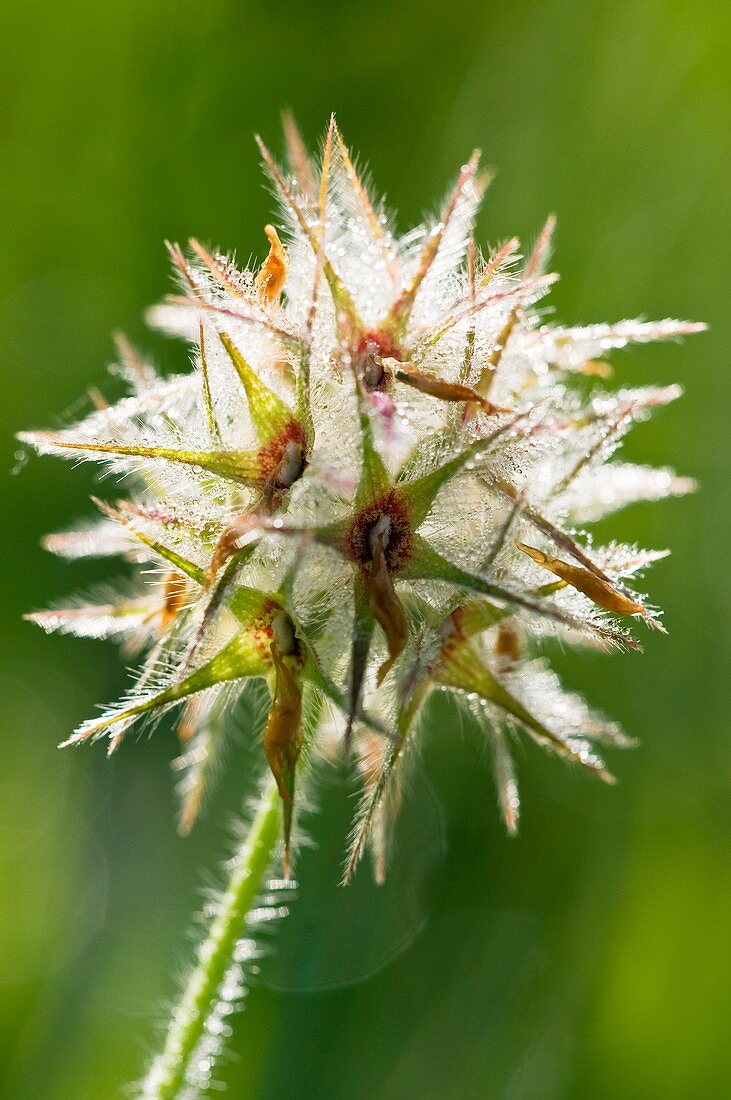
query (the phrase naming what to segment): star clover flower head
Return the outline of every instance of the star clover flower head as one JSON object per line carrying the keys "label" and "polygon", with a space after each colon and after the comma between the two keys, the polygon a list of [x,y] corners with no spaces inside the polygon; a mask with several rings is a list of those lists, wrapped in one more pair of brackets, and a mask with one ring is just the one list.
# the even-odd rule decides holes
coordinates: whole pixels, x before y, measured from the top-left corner
{"label": "star clover flower head", "polygon": [[678,387],[605,390],[611,351],[636,343],[680,338],[704,327],[684,321],[633,321],[568,328],[546,322],[539,306],[556,278],[548,269],[555,224],[551,215],[525,259],[515,238],[483,257],[474,242],[474,220],[488,182],[476,152],[465,162],[434,220],[400,237],[382,201],[372,198],[333,118],[316,163],[289,117],[285,123],[287,162],[282,167],[260,141],[263,162],[279,199],[279,220],[263,229],[269,250],[258,268],[241,270],[231,256],[191,240],[187,249],[169,245],[176,290],[148,314],[152,325],[188,342],[194,363],[189,374],[163,377],[120,336],[114,370],[129,392],[113,406],[100,399],[84,419],[63,431],[22,434],[39,452],[99,463],[127,489],[126,500],[98,502],[100,517],[46,538],[46,548],[67,558],[120,556],[134,577],[30,617],[46,630],[112,640],[144,657],[129,695],[80,727],[66,743],[105,738],[114,751],[132,727],[176,707],[180,713],[181,831],[189,831],[211,785],[235,699],[256,679],[267,683],[271,706],[258,738],[281,797],[287,870],[299,778],[322,731],[338,718],[343,751],[356,756],[363,793],[346,862],[347,879],[370,844],[377,878],[386,875],[389,843],[415,741],[435,691],[448,691],[465,707],[492,754],[499,805],[509,832],[517,830],[520,804],[511,748],[515,738],[528,737],[550,752],[611,782],[604,748],[630,743],[616,725],[595,714],[550,671],[543,651],[551,639],[602,648],[640,648],[627,624],[661,628],[660,613],[635,586],[639,573],[662,554],[628,545],[595,546],[584,526],[629,504],[689,492],[694,483],[666,468],[654,470],[615,457],[628,430],[680,394]]}

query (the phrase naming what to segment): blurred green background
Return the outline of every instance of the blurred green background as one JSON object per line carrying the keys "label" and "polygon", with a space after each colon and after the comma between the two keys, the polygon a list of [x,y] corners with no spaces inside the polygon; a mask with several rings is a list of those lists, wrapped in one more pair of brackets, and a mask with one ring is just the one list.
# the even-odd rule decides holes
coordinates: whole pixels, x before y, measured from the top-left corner
{"label": "blurred green background", "polygon": [[19,616],[104,574],[105,567],[63,564],[40,551],[39,536],[84,512],[91,473],[37,458],[15,475],[15,429],[54,424],[103,373],[116,326],[152,348],[164,367],[183,368],[184,348],[145,335],[141,314],[169,285],[163,240],[190,236],[262,255],[262,227],[274,204],[261,183],[254,129],[279,148],[279,108],[292,105],[310,142],[320,137],[331,109],[407,226],[433,205],[474,144],[499,171],[480,219],[480,239],[494,243],[515,232],[530,238],[552,208],[559,213],[555,305],[565,322],[678,315],[707,320],[712,331],[685,344],[623,352],[614,358],[618,382],[683,381],[688,397],[632,436],[626,453],[637,461],[672,462],[704,484],[696,498],[630,509],[607,527],[619,537],[675,551],[652,575],[652,596],[666,608],[670,637],[646,636],[646,656],[560,658],[566,677],[642,739],[640,751],[613,758],[623,782],[609,790],[527,750],[520,764],[526,814],[518,841],[504,838],[479,747],[443,708],[434,723],[424,757],[445,810],[451,857],[437,880],[430,926],[394,965],[359,986],[314,996],[254,992],[238,1021],[224,1075],[234,1097],[373,1098],[690,1098],[729,1095],[730,876],[728,708],[721,703],[728,676],[729,418],[728,323],[729,8],[723,0],[692,5],[676,0],[464,0],[453,8],[417,0],[330,5],[310,0],[272,4],[178,0],[5,2],[0,47],[0,335],[3,441],[2,753],[0,757],[0,1095],[15,1100],[109,1099],[141,1070],[156,1019],[185,956],[201,885],[228,848],[228,827],[247,785],[247,754],[235,754],[221,797],[200,830],[184,842],[174,832],[173,739],[163,731],[107,761],[101,748],[59,753],[55,743],[126,684],[122,661],[105,644],[46,637]]}

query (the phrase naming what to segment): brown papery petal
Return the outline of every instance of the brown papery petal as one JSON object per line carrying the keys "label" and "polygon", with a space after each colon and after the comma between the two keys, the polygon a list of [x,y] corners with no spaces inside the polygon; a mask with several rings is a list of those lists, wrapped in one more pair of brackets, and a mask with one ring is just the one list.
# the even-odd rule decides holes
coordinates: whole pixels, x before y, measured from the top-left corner
{"label": "brown papery petal", "polygon": [[175,570],[171,570],[165,576],[163,586],[163,602],[160,617],[160,632],[165,634],[185,605],[188,592],[188,581]]}
{"label": "brown papery petal", "polygon": [[420,370],[410,364],[403,363],[387,357],[383,362],[383,366],[400,382],[438,399],[450,402],[475,402],[489,415],[501,410],[481,396],[476,390],[469,386],[458,382],[451,382]]}
{"label": "brown papery petal", "polygon": [[296,676],[280,653],[276,640],[271,641],[271,654],[275,669],[275,685],[273,701],[264,732],[263,744],[265,755],[283,803],[285,856],[284,861],[285,876],[289,877],[290,861],[289,855],[296,767],[302,747],[302,693]]}
{"label": "brown papery petal", "polygon": [[408,642],[409,636],[408,621],[402,604],[397,595],[388,569],[383,542],[383,535],[379,535],[375,542],[371,567],[367,582],[368,599],[375,618],[385,633],[388,645],[389,657],[379,668],[377,682],[379,686]]}
{"label": "brown papery petal", "polygon": [[534,561],[585,595],[600,607],[617,614],[628,615],[641,614],[646,617],[647,612],[643,605],[632,600],[615,589],[606,581],[580,566],[568,563],[518,541],[517,547]]}
{"label": "brown papery petal", "polygon": [[276,229],[268,223],[263,229],[270,243],[270,251],[255,280],[255,288],[259,296],[268,302],[273,302],[278,299],[284,287],[288,275],[289,263],[286,252],[278,236]]}
{"label": "brown papery petal", "polygon": [[206,575],[206,587],[210,587],[216,577],[224,565],[254,539],[259,525],[259,514],[250,510],[246,510],[234,518],[228,526],[221,533],[216,544]]}

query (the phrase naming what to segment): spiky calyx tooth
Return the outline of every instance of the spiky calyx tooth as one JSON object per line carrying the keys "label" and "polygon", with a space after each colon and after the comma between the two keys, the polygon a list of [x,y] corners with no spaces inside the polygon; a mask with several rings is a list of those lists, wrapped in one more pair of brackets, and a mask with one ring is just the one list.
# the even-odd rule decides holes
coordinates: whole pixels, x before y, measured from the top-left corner
{"label": "spiky calyx tooth", "polygon": [[561,736],[529,711],[526,706],[506,689],[481,660],[472,643],[460,637],[456,629],[445,641],[438,660],[431,671],[434,682],[459,691],[478,696],[501,711],[507,716],[514,719],[541,743],[568,760],[589,766],[609,782],[613,782],[613,778],[607,771],[603,761],[597,756],[591,756],[574,748],[570,738]]}
{"label": "spiky calyx tooth", "polygon": [[454,188],[450,195],[437,223],[426,236],[416,270],[411,280],[393,304],[384,325],[385,330],[400,334],[405,332],[418,292],[428,275],[437,257],[460,201],[468,190],[472,189],[477,199],[484,191],[488,179],[478,180],[477,176],[480,154],[477,149],[461,170]]}
{"label": "spiky calyx tooth", "polygon": [[128,465],[130,461],[139,465],[147,460],[164,462],[190,468],[196,473],[206,472],[247,487],[259,486],[263,480],[257,453],[231,450],[203,451],[177,448],[93,442],[81,439],[76,440],[63,437],[55,437],[50,433],[22,433],[21,439],[32,444],[40,451],[49,454],[68,452],[77,457],[91,459],[98,454],[110,462]]}

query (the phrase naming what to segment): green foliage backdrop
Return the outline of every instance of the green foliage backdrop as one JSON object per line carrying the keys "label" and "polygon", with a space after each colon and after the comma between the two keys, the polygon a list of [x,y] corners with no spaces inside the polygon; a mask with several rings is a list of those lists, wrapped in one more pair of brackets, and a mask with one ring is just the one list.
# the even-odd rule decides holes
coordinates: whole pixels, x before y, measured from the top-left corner
{"label": "green foliage backdrop", "polygon": [[[278,148],[278,108],[290,103],[310,140],[318,138],[332,109],[406,225],[431,208],[474,144],[499,171],[479,223],[481,237],[493,243],[515,232],[529,239],[551,208],[559,214],[556,307],[566,322],[675,315],[708,320],[712,331],[681,346],[639,349],[615,356],[618,382],[683,381],[688,397],[631,438],[627,452],[638,461],[671,462],[704,483],[696,498],[631,509],[612,523],[617,536],[675,550],[653,575],[652,592],[666,609],[670,637],[648,636],[646,656],[561,658],[567,677],[642,739],[640,751],[612,759],[622,785],[608,790],[528,751],[522,764],[526,813],[521,838],[508,842],[498,824],[489,772],[446,706],[431,730],[424,758],[447,814],[450,860],[435,886],[434,913],[428,929],[392,967],[357,987],[313,996],[254,992],[238,1024],[225,1074],[234,1097],[358,1100],[413,1095],[423,1100],[711,1097],[727,1093],[729,1076],[729,741],[722,695],[728,679],[728,329],[729,243],[726,228],[729,153],[728,6],[720,0],[692,6],[677,0],[465,0],[449,9],[430,0],[368,3],[124,0],[116,4],[6,1],[0,45],[0,357],[2,365],[3,470],[15,466],[12,430],[48,424],[102,376],[115,326],[143,341],[142,310],[166,289],[169,270],[161,241],[194,235],[239,251],[263,253],[262,225],[272,210],[250,134],[257,129]],[[190,840],[175,836],[170,733],[128,747],[109,764],[100,747],[59,754],[56,742],[125,684],[118,656],[104,644],[43,637],[20,614],[101,575],[94,567],[66,566],[41,552],[38,537],[82,512],[91,474],[52,460],[36,460],[2,481],[3,553],[0,796],[0,1096],[15,1100],[105,1100],[139,1072],[156,1014],[189,943],[190,915],[207,867],[227,850],[228,825],[246,787],[247,754],[235,754],[218,807]],[[151,343],[164,366],[184,366],[183,348],[154,338]]]}

